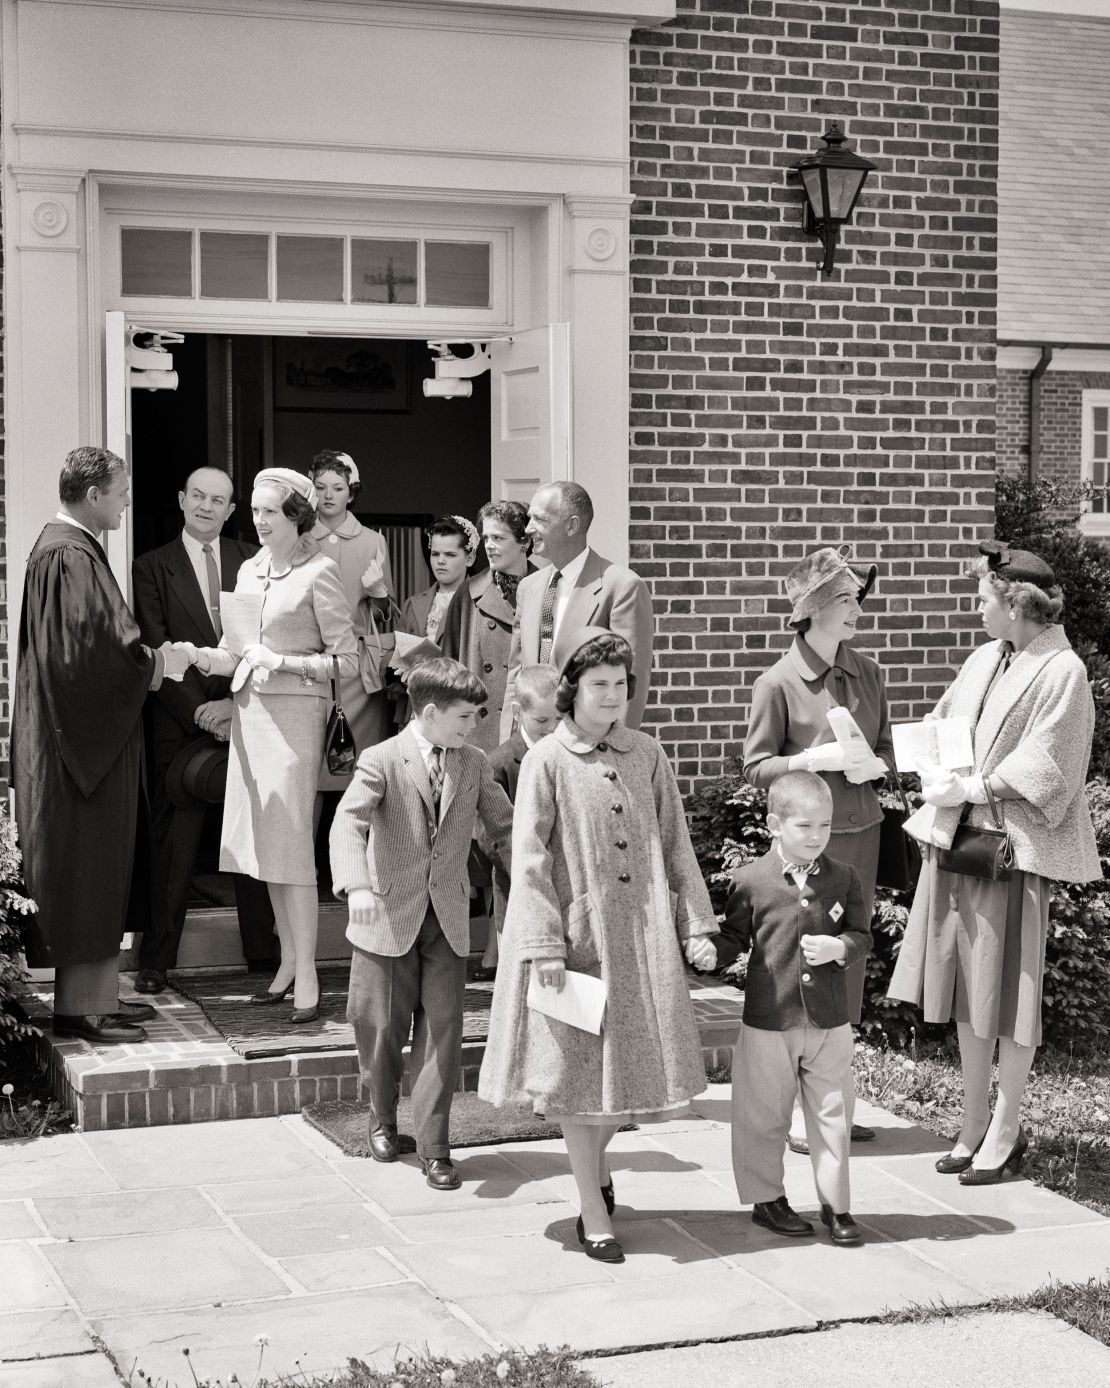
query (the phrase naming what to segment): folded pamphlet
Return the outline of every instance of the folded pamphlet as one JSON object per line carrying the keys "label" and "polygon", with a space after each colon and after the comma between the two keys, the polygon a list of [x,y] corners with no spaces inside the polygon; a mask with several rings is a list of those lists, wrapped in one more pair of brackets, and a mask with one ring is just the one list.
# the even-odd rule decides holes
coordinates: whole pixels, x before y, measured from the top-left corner
{"label": "folded pamphlet", "polygon": [[595,1034],[600,1034],[608,989],[603,981],[592,976],[567,970],[563,989],[557,992],[553,987],[542,987],[533,975],[530,979],[527,996],[527,1005],[534,1010],[582,1030]]}
{"label": "folded pamphlet", "polygon": [[901,772],[917,771],[919,761],[929,762],[944,769],[957,770],[974,766],[974,754],[969,719],[965,716],[891,725],[897,769]]}
{"label": "folded pamphlet", "polygon": [[390,668],[407,673],[419,662],[441,656],[442,652],[440,647],[428,638],[413,635],[398,630],[395,634],[395,646],[388,662]]}

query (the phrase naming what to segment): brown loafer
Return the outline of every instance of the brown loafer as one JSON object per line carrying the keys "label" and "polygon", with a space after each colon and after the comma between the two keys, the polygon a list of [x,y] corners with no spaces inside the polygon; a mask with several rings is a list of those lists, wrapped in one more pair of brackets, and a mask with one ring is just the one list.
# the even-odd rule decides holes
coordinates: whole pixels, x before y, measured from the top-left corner
{"label": "brown loafer", "polygon": [[96,1043],[139,1043],[147,1040],[147,1034],[143,1027],[136,1024],[121,1021],[117,1014],[104,1014],[70,1015],[54,1014],[53,1029],[55,1035],[63,1038],[76,1037]]}
{"label": "brown loafer", "polygon": [[461,1179],[450,1158],[444,1157],[426,1159],[421,1159],[421,1165],[425,1175],[427,1184],[434,1189],[441,1190],[454,1190],[461,1187]]}
{"label": "brown loafer", "polygon": [[371,1126],[368,1135],[370,1153],[374,1160],[385,1163],[396,1162],[400,1153],[399,1140],[396,1124],[378,1123]]}

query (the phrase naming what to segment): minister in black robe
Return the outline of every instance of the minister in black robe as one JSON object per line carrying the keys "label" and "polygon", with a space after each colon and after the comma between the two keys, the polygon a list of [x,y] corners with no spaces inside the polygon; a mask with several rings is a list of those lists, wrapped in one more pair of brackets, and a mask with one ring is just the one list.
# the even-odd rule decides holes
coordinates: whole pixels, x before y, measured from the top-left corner
{"label": "minister in black robe", "polygon": [[55,1032],[107,1041],[144,1039],[135,1021],[154,1014],[148,1007],[122,1016],[118,995],[118,955],[126,920],[140,798],[141,713],[147,690],[158,687],[166,670],[167,653],[145,646],[96,535],[118,526],[129,500],[126,464],[103,449],[81,448],[69,454],[58,485],[63,508],[41,533],[27,563],[19,634],[12,736],[12,769],[26,885],[37,906],[25,945],[30,965],[55,968]]}

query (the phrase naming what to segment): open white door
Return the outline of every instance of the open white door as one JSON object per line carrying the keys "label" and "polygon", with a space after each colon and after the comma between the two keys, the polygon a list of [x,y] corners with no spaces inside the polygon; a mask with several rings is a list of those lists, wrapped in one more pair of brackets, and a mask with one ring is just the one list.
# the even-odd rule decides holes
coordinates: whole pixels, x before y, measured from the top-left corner
{"label": "open white door", "polygon": [[[106,315],[105,398],[105,430],[104,447],[126,460],[130,469],[132,464],[131,445],[131,407],[128,350],[131,330],[122,311],[109,311]],[[133,546],[132,517],[129,507],[124,513],[118,530],[106,532],[102,539],[111,568],[128,603],[132,603],[131,584],[131,561]]]}
{"label": "open white door", "polygon": [[513,499],[527,504],[538,487],[553,480],[564,480],[570,477],[570,369],[569,324],[557,323],[517,333],[491,343],[491,495],[497,499]]}

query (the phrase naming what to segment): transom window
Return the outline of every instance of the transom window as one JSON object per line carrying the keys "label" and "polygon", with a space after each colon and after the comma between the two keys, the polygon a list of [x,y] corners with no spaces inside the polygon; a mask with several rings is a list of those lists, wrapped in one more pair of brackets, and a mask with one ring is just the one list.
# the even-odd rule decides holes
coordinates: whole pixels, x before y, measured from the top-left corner
{"label": "transom window", "polygon": [[232,300],[281,303],[336,304],[491,309],[491,245],[488,241],[429,237],[406,239],[344,235],[323,235],[123,226],[120,233],[120,284],[123,297]]}

